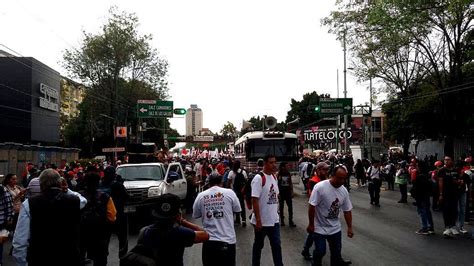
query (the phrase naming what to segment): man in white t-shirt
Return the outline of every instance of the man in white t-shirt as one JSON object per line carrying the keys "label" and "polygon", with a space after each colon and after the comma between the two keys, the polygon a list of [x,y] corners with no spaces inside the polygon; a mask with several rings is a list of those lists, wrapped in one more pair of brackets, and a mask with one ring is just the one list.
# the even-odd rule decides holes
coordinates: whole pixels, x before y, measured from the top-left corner
{"label": "man in white t-shirt", "polygon": [[193,206],[193,218],[202,218],[202,222],[204,230],[209,233],[210,239],[203,243],[202,254],[202,261],[204,266],[213,265],[236,265],[236,236],[234,226],[234,213],[238,213],[242,210],[239,201],[235,193],[230,189],[222,188],[222,176],[213,173],[209,178],[209,182],[210,188],[198,194]]}
{"label": "man in white t-shirt", "polygon": [[266,155],[263,160],[264,162],[263,171],[255,176],[251,183],[252,193],[251,191],[253,211],[251,222],[254,226],[254,232],[255,236],[253,245],[252,258],[252,266],[260,266],[261,252],[264,246],[265,235],[269,237],[274,265],[279,266],[283,265],[282,258],[279,217],[278,211],[279,207],[279,202],[278,198],[279,192],[277,179],[274,174],[277,170],[276,165],[276,157],[273,155]]}
{"label": "man in white t-shirt", "polygon": [[380,207],[379,200],[380,202],[380,189],[382,184],[380,174],[380,162],[377,160],[373,160],[372,164],[373,165],[368,168],[367,173],[368,183],[368,188],[370,199],[370,204],[375,206]]}
{"label": "man in white t-shirt", "polygon": [[310,233],[313,232],[315,247],[313,254],[313,265],[322,265],[322,259],[326,252],[326,240],[329,243],[331,255],[331,265],[347,265],[352,263],[349,261],[344,261],[341,256],[342,242],[341,223],[339,219],[340,210],[343,211],[345,220],[347,225],[347,237],[353,238],[352,221],[352,206],[347,189],[343,186],[348,174],[344,165],[339,165],[334,168],[330,179],[318,183],[313,189],[309,201],[309,207],[308,212],[309,224],[306,230]]}

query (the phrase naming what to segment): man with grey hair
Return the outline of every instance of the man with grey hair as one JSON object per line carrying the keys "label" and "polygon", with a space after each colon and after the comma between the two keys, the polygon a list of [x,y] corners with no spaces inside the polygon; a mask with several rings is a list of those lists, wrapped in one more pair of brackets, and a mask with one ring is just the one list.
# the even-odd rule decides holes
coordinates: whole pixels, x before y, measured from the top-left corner
{"label": "man with grey hair", "polygon": [[80,265],[79,246],[79,233],[80,209],[85,206],[86,200],[75,195],[71,191],[63,192],[61,188],[61,183],[59,174],[54,169],[45,169],[39,177],[39,181],[41,193],[29,198],[23,202],[18,221],[13,241],[13,255],[18,266],[22,266],[27,265],[31,266],[40,265]]}

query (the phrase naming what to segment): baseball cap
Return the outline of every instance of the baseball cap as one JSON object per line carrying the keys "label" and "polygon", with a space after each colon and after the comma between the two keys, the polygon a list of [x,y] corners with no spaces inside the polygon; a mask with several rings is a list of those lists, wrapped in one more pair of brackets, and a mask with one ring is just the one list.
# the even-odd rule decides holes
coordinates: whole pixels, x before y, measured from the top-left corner
{"label": "baseball cap", "polygon": [[180,211],[180,198],[173,194],[168,194],[170,193],[161,195],[157,198],[157,202],[154,206],[152,211],[152,215],[157,218],[162,219],[171,219],[175,217]]}

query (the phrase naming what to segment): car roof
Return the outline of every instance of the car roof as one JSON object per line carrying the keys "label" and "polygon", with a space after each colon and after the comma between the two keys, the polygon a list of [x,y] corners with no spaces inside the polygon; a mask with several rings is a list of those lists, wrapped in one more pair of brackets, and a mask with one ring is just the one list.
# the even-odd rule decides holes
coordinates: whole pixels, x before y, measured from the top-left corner
{"label": "car roof", "polygon": [[141,163],[137,164],[124,164],[117,167],[117,169],[120,168],[124,167],[139,166],[161,166],[164,164],[160,163]]}

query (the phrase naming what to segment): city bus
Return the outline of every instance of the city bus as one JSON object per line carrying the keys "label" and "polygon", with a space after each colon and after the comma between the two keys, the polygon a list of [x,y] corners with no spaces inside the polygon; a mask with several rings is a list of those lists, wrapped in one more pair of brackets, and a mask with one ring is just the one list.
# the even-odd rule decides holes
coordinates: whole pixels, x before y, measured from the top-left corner
{"label": "city bus", "polygon": [[299,184],[300,180],[298,172],[298,140],[296,134],[276,131],[253,131],[245,134],[237,140],[234,145],[234,154],[235,160],[241,161],[241,166],[249,173],[255,173],[257,168],[257,160],[264,157],[267,154],[271,154],[276,155],[277,165],[282,162],[287,162],[288,168],[292,176],[292,180],[294,184]]}

